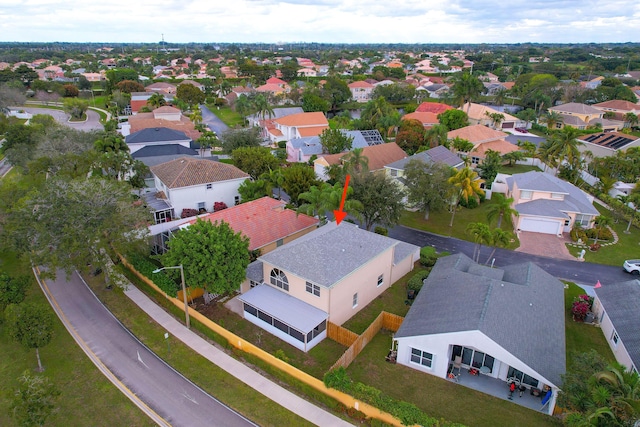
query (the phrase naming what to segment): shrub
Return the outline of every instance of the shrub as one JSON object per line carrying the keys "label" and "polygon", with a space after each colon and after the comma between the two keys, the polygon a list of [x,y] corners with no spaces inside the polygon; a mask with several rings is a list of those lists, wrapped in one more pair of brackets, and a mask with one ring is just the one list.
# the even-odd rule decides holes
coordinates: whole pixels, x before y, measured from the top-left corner
{"label": "shrub", "polygon": [[351,390],[353,383],[343,366],[325,373],[323,378],[323,382],[327,387],[336,389],[341,391],[348,392]]}
{"label": "shrub", "polygon": [[414,290],[417,294],[423,285],[423,281],[427,278],[430,272],[429,270],[423,270],[418,272],[411,277],[407,283],[408,290]]}
{"label": "shrub", "polygon": [[213,211],[215,212],[226,209],[229,207],[223,202],[215,202],[213,206]]}
{"label": "shrub", "polygon": [[590,238],[595,239],[597,235],[599,240],[612,240],[613,236],[611,232],[608,228],[602,228],[599,230],[599,234],[598,236],[598,230],[597,228],[594,228],[586,230],[586,236]]}
{"label": "shrub", "polygon": [[158,266],[148,259],[137,254],[129,254],[126,258],[133,267],[140,273],[152,281],[163,291],[168,295],[175,298],[177,296],[177,292],[180,286],[162,271],[157,273],[152,272],[158,268]]}
{"label": "shrub", "polygon": [[186,218],[196,216],[198,213],[199,212],[195,209],[186,208],[184,209],[183,209],[181,214],[181,218]]}
{"label": "shrub", "polygon": [[279,359],[287,363],[289,363],[289,359],[286,355],[282,349],[279,349],[275,351],[274,356]]}
{"label": "shrub", "polygon": [[374,230],[374,233],[379,234],[384,236],[388,236],[388,229],[384,227],[378,226],[376,226]]}
{"label": "shrub", "polygon": [[430,267],[434,266],[437,260],[438,256],[435,248],[430,246],[426,246],[420,249],[420,262],[423,266]]}
{"label": "shrub", "polygon": [[477,199],[473,197],[470,197],[466,200],[463,198],[460,199],[460,206],[464,207],[468,209],[474,209],[478,207],[479,203]]}
{"label": "shrub", "polygon": [[278,141],[277,146],[278,144],[278,148],[282,149],[286,149],[286,141]]}

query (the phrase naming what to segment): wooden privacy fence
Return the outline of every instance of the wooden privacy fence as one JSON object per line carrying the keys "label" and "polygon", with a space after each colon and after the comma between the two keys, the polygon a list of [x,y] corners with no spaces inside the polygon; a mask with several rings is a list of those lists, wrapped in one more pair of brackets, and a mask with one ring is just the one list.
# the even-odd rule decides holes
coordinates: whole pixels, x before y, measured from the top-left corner
{"label": "wooden privacy fence", "polygon": [[349,330],[337,325],[327,321],[327,337],[347,347],[349,347],[357,340],[359,336],[355,333]]}
{"label": "wooden privacy fence", "polygon": [[[268,353],[251,343],[227,330],[192,308],[188,307],[190,316],[214,332],[226,339],[230,345],[242,351],[256,356],[265,362],[332,398],[349,408],[354,408],[360,411],[370,418],[374,418],[390,425],[399,427],[403,425],[400,420],[392,415],[364,402],[359,401],[352,396],[336,389],[326,387],[324,382],[296,368]],[[119,255],[123,265],[154,290],[176,306],[179,310],[184,310],[184,301],[177,298],[170,297],[151,280],[136,270],[123,256]]]}
{"label": "wooden privacy fence", "polygon": [[[377,317],[362,334],[357,337],[343,354],[334,364],[331,368],[331,370],[341,367],[347,368],[365,347],[375,336],[382,328],[396,332],[405,318],[394,314],[382,311]],[[334,339],[330,334],[328,329],[328,337]],[[346,329],[336,326],[336,327],[348,332]],[[342,341],[335,340],[344,345]]]}

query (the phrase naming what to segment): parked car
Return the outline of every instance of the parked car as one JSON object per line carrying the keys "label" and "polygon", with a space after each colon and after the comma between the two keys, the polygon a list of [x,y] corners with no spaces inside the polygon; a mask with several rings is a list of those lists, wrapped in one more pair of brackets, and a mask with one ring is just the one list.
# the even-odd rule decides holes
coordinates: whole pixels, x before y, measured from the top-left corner
{"label": "parked car", "polygon": [[522,133],[528,133],[527,129],[525,128],[514,128],[515,131]]}
{"label": "parked car", "polygon": [[640,259],[636,259],[634,260],[626,260],[623,265],[624,270],[629,273],[635,275],[639,275],[640,273]]}

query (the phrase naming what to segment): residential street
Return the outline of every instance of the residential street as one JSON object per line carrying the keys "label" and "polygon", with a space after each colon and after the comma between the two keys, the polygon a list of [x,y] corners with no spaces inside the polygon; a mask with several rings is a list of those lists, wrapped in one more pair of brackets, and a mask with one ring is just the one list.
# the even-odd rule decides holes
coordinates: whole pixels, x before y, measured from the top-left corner
{"label": "residential street", "polygon": [[41,108],[29,107],[28,106],[19,108],[33,115],[40,114],[44,114],[51,115],[57,122],[74,129],[84,131],[103,130],[104,128],[100,121],[100,115],[95,111],[91,110],[87,110],[87,120],[83,122],[70,122],[68,114],[61,110],[55,109]]}
{"label": "residential street", "polygon": [[47,280],[43,281],[45,291],[53,307],[69,329],[70,324],[72,335],[88,355],[115,384],[159,425],[184,426],[204,426],[213,425],[236,426],[254,426],[254,424],[222,404],[189,381],[166,364],[129,333],[97,299],[76,272],[67,281],[64,272],[59,272],[56,280]]}
{"label": "residential street", "polygon": [[[602,285],[630,280],[631,276],[622,270],[622,264],[618,267],[575,261],[553,259],[499,248],[494,255],[496,267],[529,261],[533,262],[554,276],[563,279],[586,285],[594,285],[599,280]],[[471,257],[475,247],[474,243],[434,234],[402,226],[397,226],[389,231],[389,237],[420,246],[434,246],[438,252],[445,251],[452,253],[461,252]],[[483,245],[479,261],[484,264],[493,249]]]}
{"label": "residential street", "polygon": [[200,105],[202,116],[202,122],[206,125],[219,136],[227,130],[228,126],[223,122],[203,104]]}

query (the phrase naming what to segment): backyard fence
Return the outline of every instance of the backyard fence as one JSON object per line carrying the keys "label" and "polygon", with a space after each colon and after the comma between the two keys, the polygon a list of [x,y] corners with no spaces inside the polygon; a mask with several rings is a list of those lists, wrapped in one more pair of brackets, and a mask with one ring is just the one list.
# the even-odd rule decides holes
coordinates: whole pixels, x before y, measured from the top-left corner
{"label": "backyard fence", "polygon": [[[357,337],[345,352],[334,364],[331,368],[331,370],[341,367],[347,368],[360,353],[364,348],[375,336],[382,329],[386,329],[395,332],[398,330],[404,318],[400,316],[382,311],[377,317],[362,334]],[[328,337],[333,339],[328,333]]]}
{"label": "backyard fence", "polygon": [[357,340],[359,336],[355,333],[349,330],[328,321],[327,326],[327,337],[347,347],[349,347]]}

